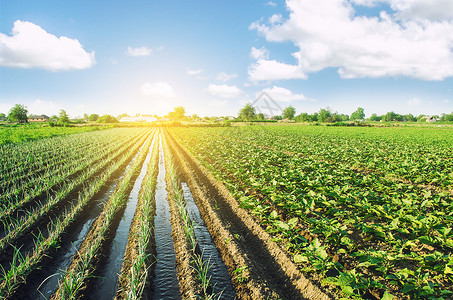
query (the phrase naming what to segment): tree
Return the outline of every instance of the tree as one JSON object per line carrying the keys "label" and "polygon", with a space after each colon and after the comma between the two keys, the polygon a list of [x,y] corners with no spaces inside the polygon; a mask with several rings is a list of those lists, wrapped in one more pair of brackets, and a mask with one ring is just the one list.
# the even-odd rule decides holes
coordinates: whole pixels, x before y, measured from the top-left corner
{"label": "tree", "polygon": [[254,107],[249,103],[248,103],[240,110],[239,115],[239,117],[240,119],[248,121],[253,119],[255,117],[256,113],[255,107]]}
{"label": "tree", "polygon": [[27,114],[28,112],[27,108],[23,105],[19,104],[16,104],[10,111],[8,115],[8,118],[9,122],[13,122],[26,123],[28,122]]}
{"label": "tree", "polygon": [[284,109],[283,113],[283,117],[284,119],[288,119],[292,120],[294,117],[296,113],[296,111],[294,107],[292,106],[288,106],[288,107]]}
{"label": "tree", "polygon": [[330,119],[332,116],[332,114],[329,107],[320,109],[318,115],[318,120],[321,122],[325,122],[330,121]]}
{"label": "tree", "polygon": [[417,120],[413,115],[409,113],[410,114],[404,115],[404,119],[409,122],[416,122]]}
{"label": "tree", "polygon": [[351,121],[358,120],[363,120],[365,119],[365,115],[364,110],[363,108],[359,107],[356,111],[352,113],[350,119]]}
{"label": "tree", "polygon": [[175,118],[179,120],[183,118],[185,113],[185,111],[184,107],[180,106],[174,108],[174,114]]}
{"label": "tree", "polygon": [[89,115],[86,113],[84,113],[83,118],[83,120],[88,121]]}
{"label": "tree", "polygon": [[338,116],[341,122],[342,121],[347,121],[351,118],[347,115],[345,114],[339,114]]}
{"label": "tree", "polygon": [[100,116],[97,114],[91,114],[90,116],[89,114],[88,121],[94,122],[98,120]]}
{"label": "tree", "polygon": [[262,113],[260,113],[256,115],[257,120],[264,120],[265,118],[264,114]]}
{"label": "tree", "polygon": [[131,116],[125,113],[122,114],[118,115],[116,119],[119,120],[124,117],[129,117]]}
{"label": "tree", "polygon": [[452,122],[453,120],[453,112],[449,114],[442,114],[441,121],[443,121]]}
{"label": "tree", "polygon": [[69,117],[65,110],[61,109],[59,113],[58,122],[61,123],[69,123]]}
{"label": "tree", "polygon": [[0,113],[0,122],[8,120],[7,119],[7,118],[5,114],[4,113]]}
{"label": "tree", "polygon": [[111,115],[105,114],[107,115],[104,115],[98,118],[97,121],[99,123],[116,123],[119,121],[116,118]]}
{"label": "tree", "polygon": [[377,116],[377,114],[375,113],[373,113],[370,118],[370,121],[381,121],[383,117],[384,116]]}
{"label": "tree", "polygon": [[296,122],[311,122],[312,120],[311,116],[308,113],[304,112],[306,113],[302,113],[296,116],[295,119]]}

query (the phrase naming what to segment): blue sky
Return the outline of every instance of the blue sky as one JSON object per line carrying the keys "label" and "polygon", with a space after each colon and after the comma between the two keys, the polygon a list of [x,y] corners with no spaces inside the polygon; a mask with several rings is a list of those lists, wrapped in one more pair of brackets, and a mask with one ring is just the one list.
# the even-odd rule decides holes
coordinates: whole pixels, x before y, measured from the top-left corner
{"label": "blue sky", "polygon": [[63,108],[73,117],[94,113],[103,114],[139,113],[164,115],[177,106],[184,106],[188,114],[215,116],[236,115],[245,103],[254,101],[262,91],[266,91],[281,107],[294,106],[297,112],[314,112],[326,106],[340,113],[350,114],[359,106],[364,108],[367,115],[392,111],[403,114],[439,114],[453,112],[453,2],[449,0],[376,0],[195,1],[26,1],[0,0],[0,112],[7,113],[15,103],[25,104],[31,113],[53,115]]}

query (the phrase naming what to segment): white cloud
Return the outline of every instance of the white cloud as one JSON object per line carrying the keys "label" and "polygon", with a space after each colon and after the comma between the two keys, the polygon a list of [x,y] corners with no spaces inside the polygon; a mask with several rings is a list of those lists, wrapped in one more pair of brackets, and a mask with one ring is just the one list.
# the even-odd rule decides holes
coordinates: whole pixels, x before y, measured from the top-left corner
{"label": "white cloud", "polygon": [[254,59],[258,60],[259,59],[266,59],[269,57],[269,53],[267,49],[264,47],[257,49],[259,48],[252,47],[251,49],[250,56]]}
{"label": "white cloud", "polygon": [[276,3],[272,1],[269,1],[265,4],[268,6],[275,7],[278,5]]}
{"label": "white cloud", "polygon": [[[302,94],[295,94],[290,90],[282,87],[276,86],[271,87],[273,88],[267,88],[262,91],[262,92],[266,92],[274,101],[282,102],[301,101],[311,101],[313,100],[309,99]],[[257,96],[262,93],[260,91],[257,95]]]}
{"label": "white cloud", "polygon": [[256,63],[252,64],[248,69],[249,79],[254,82],[259,81],[273,80],[290,79],[306,79],[307,76],[301,69],[298,65],[292,65],[279,62],[273,60],[259,59]]}
{"label": "white cloud", "polygon": [[136,48],[128,47],[128,55],[136,57],[144,56],[148,56],[151,55],[153,50],[150,48],[144,46]]}
{"label": "white cloud", "polygon": [[413,98],[409,100],[408,99],[407,104],[410,106],[419,106],[422,102],[422,100],[418,98]]}
{"label": "white cloud", "polygon": [[202,73],[203,70],[201,69],[189,69],[187,72],[187,74],[192,76],[193,75],[197,75],[201,73]]}
{"label": "white cloud", "polygon": [[17,20],[14,24],[11,37],[0,32],[0,66],[23,68],[39,68],[54,71],[89,68],[95,64],[95,52],[87,53],[77,39],[72,39],[63,36],[58,37],[47,32],[39,26],[30,22]]}
{"label": "white cloud", "polygon": [[438,20],[442,20],[449,19],[453,18],[453,1],[449,0],[385,0],[389,3],[393,9],[397,11],[397,16],[402,19],[419,19]]}
{"label": "white cloud", "polygon": [[225,82],[238,77],[238,75],[234,73],[230,74],[228,74],[224,72],[221,72],[216,75],[216,80],[223,81]]}
{"label": "white cloud", "polygon": [[165,82],[157,82],[151,83],[145,82],[142,86],[142,94],[146,96],[158,98],[171,98],[176,97],[176,93],[174,91],[171,85]]}
{"label": "white cloud", "polygon": [[210,84],[206,90],[206,91],[215,96],[217,96],[223,98],[234,98],[239,96],[242,92],[243,91],[236,86],[230,86],[225,84],[219,85],[214,84]]}
{"label": "white cloud", "polygon": [[272,24],[281,23],[282,21],[282,15],[280,14],[276,14],[272,15],[269,19],[269,23]]}
{"label": "white cloud", "polygon": [[[287,6],[290,12],[289,19],[280,24],[265,25],[258,21],[250,25],[250,30],[255,30],[264,35],[268,41],[280,42],[291,41],[300,49],[295,55],[298,65],[286,65],[273,60],[260,60],[249,68],[249,76],[258,80],[270,80],[296,78],[302,78],[308,74],[328,68],[337,68],[341,77],[346,78],[404,76],[427,80],[440,80],[453,76],[453,9],[448,9],[453,2],[449,0],[437,0],[431,6],[432,1],[422,0],[378,0],[374,1],[354,0],[356,4],[370,5],[386,2],[395,10],[392,14],[382,11],[379,17],[357,16],[353,6],[348,1],[340,0],[287,0]],[[284,70],[280,78],[273,73],[257,74],[264,68],[268,68],[279,66]],[[435,21],[441,17],[443,21]]]}

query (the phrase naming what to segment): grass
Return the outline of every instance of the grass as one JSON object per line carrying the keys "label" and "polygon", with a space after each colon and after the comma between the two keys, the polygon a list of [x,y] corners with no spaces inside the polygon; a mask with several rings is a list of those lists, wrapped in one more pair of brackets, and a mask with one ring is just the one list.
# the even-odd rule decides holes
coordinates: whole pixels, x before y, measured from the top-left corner
{"label": "grass", "polygon": [[97,130],[110,128],[112,127],[100,126],[86,126],[64,127],[51,127],[46,124],[48,123],[28,123],[26,124],[4,124],[0,126],[0,145],[10,143],[18,143],[55,136],[71,134]]}

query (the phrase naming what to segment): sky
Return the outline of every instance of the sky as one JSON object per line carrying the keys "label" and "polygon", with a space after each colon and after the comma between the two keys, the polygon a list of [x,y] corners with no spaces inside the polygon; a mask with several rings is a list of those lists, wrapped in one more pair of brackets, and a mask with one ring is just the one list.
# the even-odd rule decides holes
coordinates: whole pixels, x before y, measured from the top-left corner
{"label": "sky", "polygon": [[327,107],[336,112],[349,115],[359,107],[364,108],[367,118],[373,113],[380,115],[390,111],[402,114],[439,114],[453,112],[453,0],[233,0],[201,1],[159,0],[101,1],[39,0],[0,0],[0,113],[7,114],[14,104],[24,104],[32,114],[55,115],[63,108],[73,118],[85,114],[155,114],[163,116],[178,106],[184,106],[187,115],[212,116],[236,116],[245,103],[252,103],[258,111],[267,114],[265,106],[274,106],[273,114],[290,105],[296,108],[296,114],[304,112],[312,113]]}

